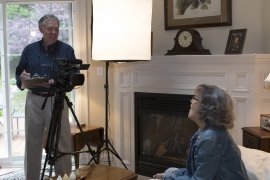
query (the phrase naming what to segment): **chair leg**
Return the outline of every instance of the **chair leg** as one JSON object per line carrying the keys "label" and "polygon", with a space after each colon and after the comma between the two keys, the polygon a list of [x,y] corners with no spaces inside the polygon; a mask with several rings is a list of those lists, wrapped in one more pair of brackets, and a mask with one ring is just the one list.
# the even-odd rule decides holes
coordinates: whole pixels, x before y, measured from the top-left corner
{"label": "chair leg", "polygon": [[12,135],[12,140],[14,140],[13,129],[13,118],[11,118],[11,127],[12,133],[11,131]]}
{"label": "chair leg", "polygon": [[18,119],[20,118],[17,118],[17,134],[19,134],[19,128]]}

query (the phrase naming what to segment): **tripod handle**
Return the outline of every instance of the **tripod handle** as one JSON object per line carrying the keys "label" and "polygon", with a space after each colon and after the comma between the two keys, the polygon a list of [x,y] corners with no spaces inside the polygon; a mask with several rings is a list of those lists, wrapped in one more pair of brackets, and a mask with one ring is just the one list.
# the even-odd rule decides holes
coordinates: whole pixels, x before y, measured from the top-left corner
{"label": "tripod handle", "polygon": [[48,93],[49,95],[52,88],[52,84],[47,93],[47,95],[42,105],[41,110],[44,110],[47,100],[48,96]]}

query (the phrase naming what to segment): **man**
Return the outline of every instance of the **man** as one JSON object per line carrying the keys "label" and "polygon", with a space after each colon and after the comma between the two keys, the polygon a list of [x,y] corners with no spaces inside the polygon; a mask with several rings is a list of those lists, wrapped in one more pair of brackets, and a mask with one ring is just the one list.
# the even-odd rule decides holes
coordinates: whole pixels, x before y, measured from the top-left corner
{"label": "man", "polygon": [[[56,88],[52,88],[48,96],[49,98],[43,111],[41,107],[47,95],[49,89],[55,82],[53,79],[53,73],[58,67],[58,65],[53,58],[60,58],[75,59],[74,51],[72,47],[58,40],[60,22],[57,17],[51,14],[46,14],[38,22],[40,32],[43,34],[42,40],[33,43],[26,46],[22,53],[20,61],[16,69],[16,75],[17,85],[19,89],[23,90],[21,86],[23,82],[20,80],[25,80],[31,77],[35,74],[41,77],[49,77],[50,81],[41,83],[38,88],[32,88],[28,90],[26,98],[25,113],[25,160],[24,164],[25,170],[25,175],[27,180],[36,180],[40,178],[41,163],[44,133],[44,129],[49,130]],[[71,152],[71,135],[68,114],[68,108],[66,102],[64,102],[64,108],[62,112],[60,136],[58,147],[58,151],[65,152]],[[55,174],[57,175],[71,171],[71,156],[69,155],[58,158],[55,164]],[[67,91],[69,91],[74,87],[69,87]]]}

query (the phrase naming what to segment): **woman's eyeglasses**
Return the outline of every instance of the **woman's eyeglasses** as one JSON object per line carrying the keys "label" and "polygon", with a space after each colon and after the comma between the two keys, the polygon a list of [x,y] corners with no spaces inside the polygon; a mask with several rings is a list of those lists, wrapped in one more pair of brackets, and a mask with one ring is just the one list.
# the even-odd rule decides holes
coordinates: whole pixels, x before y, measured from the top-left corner
{"label": "woman's eyeglasses", "polygon": [[201,102],[195,97],[197,96],[193,96],[191,100],[189,101],[192,103],[195,101]]}

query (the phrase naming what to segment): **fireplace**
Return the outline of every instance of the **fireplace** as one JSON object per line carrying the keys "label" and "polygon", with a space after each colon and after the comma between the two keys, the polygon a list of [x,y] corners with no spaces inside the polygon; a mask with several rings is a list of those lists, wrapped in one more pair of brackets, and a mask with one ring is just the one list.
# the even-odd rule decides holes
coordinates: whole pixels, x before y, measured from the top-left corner
{"label": "fireplace", "polygon": [[162,172],[170,167],[185,167],[186,160],[188,155],[190,137],[197,131],[198,127],[193,121],[188,118],[188,114],[190,107],[190,100],[193,95],[164,94],[156,93],[147,93],[135,92],[134,96],[135,104],[135,170],[137,174],[151,177],[154,174]]}

